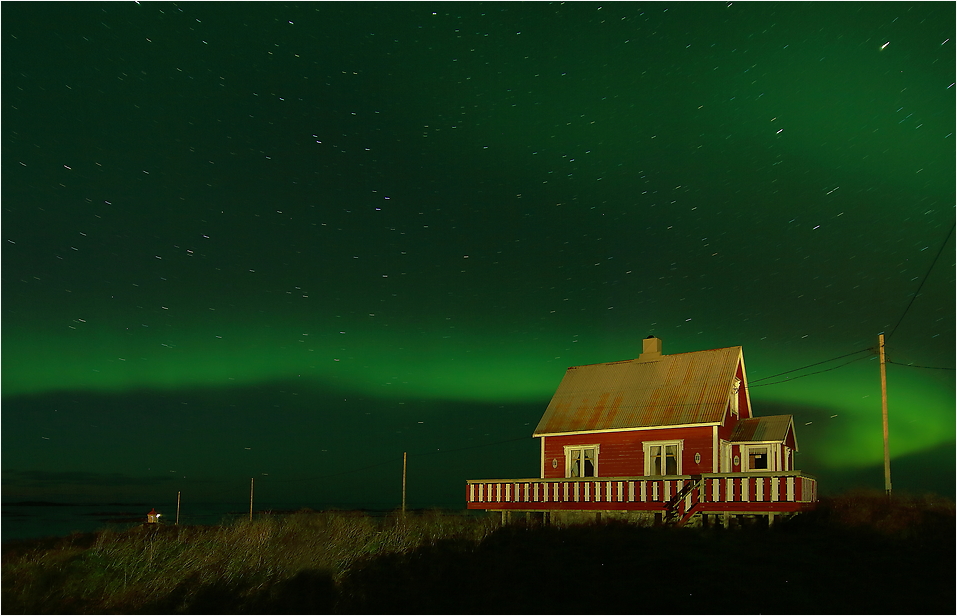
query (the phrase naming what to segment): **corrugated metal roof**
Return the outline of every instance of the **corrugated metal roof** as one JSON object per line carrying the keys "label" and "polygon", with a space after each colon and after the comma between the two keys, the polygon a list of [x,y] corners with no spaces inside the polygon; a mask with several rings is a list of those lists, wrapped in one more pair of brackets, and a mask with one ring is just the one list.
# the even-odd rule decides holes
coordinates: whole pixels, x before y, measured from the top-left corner
{"label": "corrugated metal roof", "polygon": [[572,367],[568,369],[533,435],[588,431],[721,422],[728,404],[738,363],[743,361],[742,347],[735,347],[659,356],[644,360],[640,359]]}
{"label": "corrugated metal roof", "polygon": [[777,416],[755,417],[742,420],[737,423],[730,439],[733,442],[761,442],[765,441],[782,442],[786,439],[788,430],[792,425],[792,415],[778,415]]}

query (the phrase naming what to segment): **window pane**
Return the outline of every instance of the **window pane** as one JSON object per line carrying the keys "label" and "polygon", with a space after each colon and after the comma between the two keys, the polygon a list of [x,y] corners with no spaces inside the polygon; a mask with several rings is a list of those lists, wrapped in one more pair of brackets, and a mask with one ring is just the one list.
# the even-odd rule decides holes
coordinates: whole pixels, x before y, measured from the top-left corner
{"label": "window pane", "polygon": [[650,475],[661,475],[661,447],[656,445],[649,448]]}
{"label": "window pane", "polygon": [[756,470],[768,470],[768,458],[766,446],[761,448],[751,448],[749,451],[749,468]]}
{"label": "window pane", "polygon": [[677,445],[669,445],[665,447],[666,452],[665,469],[665,474],[671,475],[678,474]]}
{"label": "window pane", "polygon": [[583,450],[584,457],[582,475],[586,477],[592,477],[596,475],[595,470],[595,450],[592,448]]}

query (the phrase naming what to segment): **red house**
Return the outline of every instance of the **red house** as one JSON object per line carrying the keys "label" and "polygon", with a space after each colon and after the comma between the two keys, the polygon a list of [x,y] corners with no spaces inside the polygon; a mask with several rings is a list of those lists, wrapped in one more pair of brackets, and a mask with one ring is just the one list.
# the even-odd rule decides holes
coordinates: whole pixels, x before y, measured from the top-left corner
{"label": "red house", "polygon": [[798,449],[791,415],[753,417],[741,346],[669,355],[662,354],[662,340],[651,336],[643,340],[643,351],[637,359],[573,367],[568,369],[532,436],[540,439],[540,477],[532,479],[471,480],[467,482],[468,508],[509,511],[634,513],[683,524],[698,514],[705,523],[710,516],[766,515],[771,522],[776,514],[793,513],[816,502],[816,479],[794,469],[794,454]]}

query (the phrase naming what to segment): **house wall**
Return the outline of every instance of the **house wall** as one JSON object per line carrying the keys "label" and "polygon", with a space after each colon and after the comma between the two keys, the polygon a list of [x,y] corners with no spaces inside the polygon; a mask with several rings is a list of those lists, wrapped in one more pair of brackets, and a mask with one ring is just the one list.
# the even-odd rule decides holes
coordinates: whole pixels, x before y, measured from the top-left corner
{"label": "house wall", "polygon": [[723,440],[730,441],[731,436],[734,431],[735,427],[739,420],[740,419],[730,412],[731,411],[726,409],[723,423],[718,426],[718,438]]}
{"label": "house wall", "polygon": [[[693,427],[564,435],[543,437],[543,456],[542,465],[544,478],[561,478],[565,476],[565,446],[580,445],[599,445],[598,464],[598,475],[604,477],[643,476],[645,472],[643,443],[649,441],[683,440],[681,460],[683,474],[695,474],[712,472],[713,453],[712,426],[697,426]],[[695,463],[695,453],[700,453],[700,463]]]}
{"label": "house wall", "polygon": [[[746,407],[747,403],[747,397],[743,394],[744,388],[743,386],[738,394],[744,398],[739,398],[739,414],[737,415],[731,412],[730,407],[726,409],[723,422],[718,427],[718,445],[719,449],[718,458],[718,465],[713,472],[731,472],[737,470],[732,465],[733,456],[735,455],[734,448],[730,443],[731,437],[739,420],[743,417],[747,417],[751,414]],[[732,451],[728,456],[727,466],[722,468],[722,458],[720,449],[720,445],[722,441],[726,442]],[[741,369],[739,364],[739,373]]]}
{"label": "house wall", "polygon": [[[728,472],[742,472],[742,467],[741,460],[743,457],[742,445],[738,444],[731,444],[731,466],[728,470]],[[736,459],[738,463],[735,463]]]}
{"label": "house wall", "polygon": [[794,431],[792,429],[788,429],[787,434],[785,438],[784,442],[793,452],[796,448],[796,440],[794,435]]}

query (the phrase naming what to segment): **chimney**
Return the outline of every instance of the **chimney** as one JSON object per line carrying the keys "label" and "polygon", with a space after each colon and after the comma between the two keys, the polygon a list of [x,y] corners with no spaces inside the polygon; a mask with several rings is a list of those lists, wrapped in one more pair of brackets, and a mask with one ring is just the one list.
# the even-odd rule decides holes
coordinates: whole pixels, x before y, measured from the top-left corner
{"label": "chimney", "polygon": [[662,356],[662,340],[652,335],[651,335],[643,340],[643,351],[637,361],[652,361],[660,359]]}

